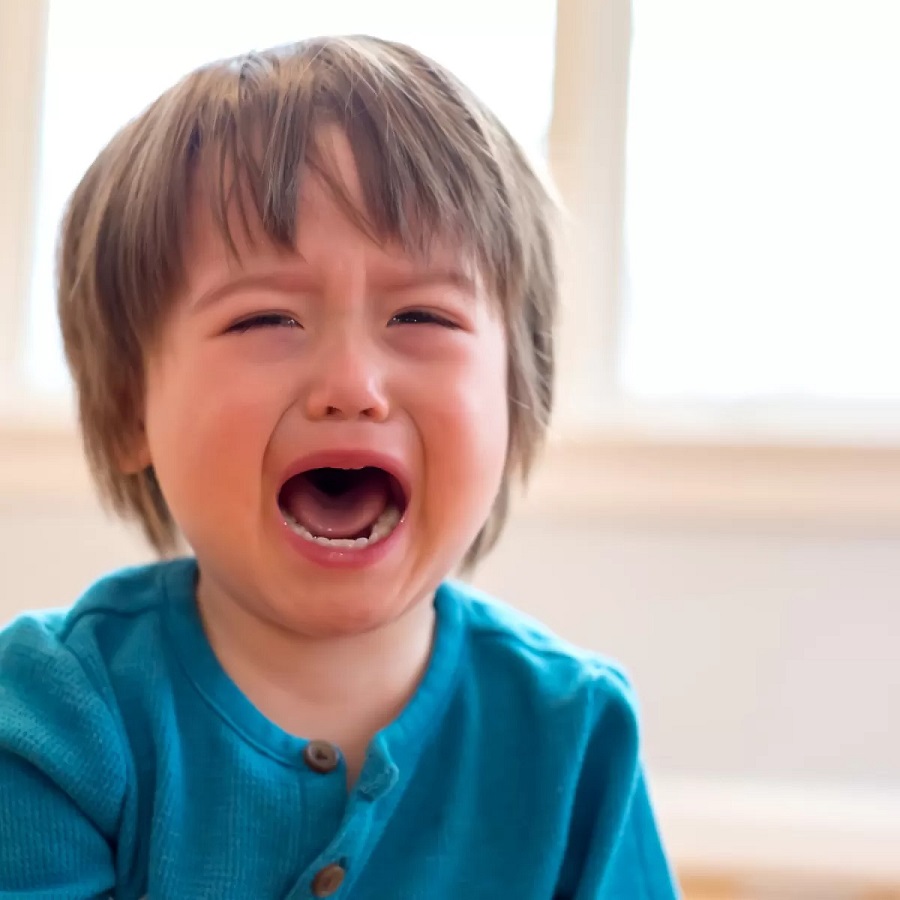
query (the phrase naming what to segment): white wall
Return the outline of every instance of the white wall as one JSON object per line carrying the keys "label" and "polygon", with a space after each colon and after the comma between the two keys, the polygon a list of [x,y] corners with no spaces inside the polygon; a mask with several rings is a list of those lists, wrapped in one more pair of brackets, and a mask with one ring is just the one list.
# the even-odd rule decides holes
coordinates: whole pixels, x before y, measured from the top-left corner
{"label": "white wall", "polygon": [[569,638],[619,657],[631,672],[641,694],[650,762],[661,772],[702,777],[713,776],[843,782],[865,785],[900,785],[900,670],[896,658],[900,625],[900,535],[848,534],[728,525],[659,524],[586,520],[579,522],[521,521],[481,574],[482,583],[540,616]]}

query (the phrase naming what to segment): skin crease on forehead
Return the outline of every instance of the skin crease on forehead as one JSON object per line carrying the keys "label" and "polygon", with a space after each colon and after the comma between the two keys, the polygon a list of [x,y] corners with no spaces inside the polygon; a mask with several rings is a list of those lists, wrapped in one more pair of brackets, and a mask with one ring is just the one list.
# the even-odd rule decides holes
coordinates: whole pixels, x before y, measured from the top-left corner
{"label": "skin crease on forehead", "polygon": [[[296,255],[275,250],[262,240],[243,253],[239,268],[229,256],[203,201],[197,203],[186,250],[187,284],[148,359],[144,429],[134,466],[153,465],[168,505],[199,561],[198,605],[211,643],[225,670],[261,712],[290,733],[333,740],[343,748],[352,778],[372,734],[393,719],[410,697],[428,662],[434,626],[433,591],[459,562],[489,514],[502,477],[508,444],[507,345],[498,307],[447,248],[435,253],[424,270],[395,249],[378,245],[356,228],[317,177],[306,177],[301,188]],[[309,454],[341,448],[383,452],[402,462],[412,486],[404,525],[385,556],[363,569],[324,568],[300,555],[288,539],[276,503],[283,473],[292,462]],[[343,133],[333,128],[318,136],[355,202],[361,194],[352,153]],[[262,313],[266,323],[237,333],[230,327]],[[440,323],[406,314],[426,311]]]}

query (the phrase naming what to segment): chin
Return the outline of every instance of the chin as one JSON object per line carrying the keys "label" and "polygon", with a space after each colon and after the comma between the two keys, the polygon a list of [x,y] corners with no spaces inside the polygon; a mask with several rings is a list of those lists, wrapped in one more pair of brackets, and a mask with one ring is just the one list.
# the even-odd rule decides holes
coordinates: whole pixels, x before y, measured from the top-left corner
{"label": "chin", "polygon": [[292,608],[281,610],[281,624],[291,630],[313,637],[335,637],[369,633],[395,622],[431,592],[419,592],[414,596],[408,596],[400,589],[373,585],[371,573],[355,573],[357,577],[341,578],[342,584],[334,582],[338,579],[329,578],[295,592]]}

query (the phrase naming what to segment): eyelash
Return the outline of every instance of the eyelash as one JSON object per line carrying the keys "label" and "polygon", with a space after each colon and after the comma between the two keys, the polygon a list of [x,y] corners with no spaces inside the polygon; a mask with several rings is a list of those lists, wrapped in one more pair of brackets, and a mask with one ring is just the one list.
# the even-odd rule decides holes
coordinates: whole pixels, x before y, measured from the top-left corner
{"label": "eyelash", "polygon": [[[242,334],[258,328],[283,327],[297,328],[301,327],[295,319],[283,314],[270,313],[251,317],[236,323],[227,329],[228,333]],[[394,315],[389,324],[405,325],[410,324],[434,324],[451,329],[458,330],[459,326],[446,318],[424,310],[409,310]]]}
{"label": "eyelash", "polygon": [[[391,324],[433,324],[455,330],[458,330],[459,326],[450,320],[442,316],[423,310],[418,310],[414,309],[395,314],[391,320]],[[415,321],[401,321],[405,319],[411,319]]]}
{"label": "eyelash", "polygon": [[282,326],[287,322],[287,327],[296,328],[300,327],[298,322],[294,318],[281,314],[271,313],[254,316],[236,323],[227,329],[228,333],[235,333],[242,334],[257,328]]}

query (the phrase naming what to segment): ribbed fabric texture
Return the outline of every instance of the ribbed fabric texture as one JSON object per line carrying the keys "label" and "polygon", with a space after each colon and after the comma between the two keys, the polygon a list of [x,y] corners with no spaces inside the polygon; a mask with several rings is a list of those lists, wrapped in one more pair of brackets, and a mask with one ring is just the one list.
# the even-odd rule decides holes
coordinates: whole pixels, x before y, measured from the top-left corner
{"label": "ribbed fabric texture", "polygon": [[444,584],[436,594],[437,636],[427,674],[400,718],[374,738],[356,788],[348,796],[343,762],[331,772],[317,773],[303,761],[307,740],[289,735],[263,717],[223,672],[204,635],[195,604],[196,562],[188,559],[121,571],[98,582],[68,611],[22,616],[0,633],[0,899],[63,900],[101,897],[194,900],[305,900],[336,884],[318,872],[339,865],[344,879],[330,897],[370,900],[669,900],[677,895],[658,836],[640,763],[637,720],[631,690],[619,671],[598,657],[579,651],[519,613],[460,584]]}

